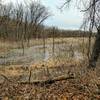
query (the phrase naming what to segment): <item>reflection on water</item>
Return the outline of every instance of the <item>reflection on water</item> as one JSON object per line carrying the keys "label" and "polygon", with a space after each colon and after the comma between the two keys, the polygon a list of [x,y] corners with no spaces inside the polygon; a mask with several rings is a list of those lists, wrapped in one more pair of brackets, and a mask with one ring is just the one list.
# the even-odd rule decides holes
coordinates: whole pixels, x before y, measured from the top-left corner
{"label": "reflection on water", "polygon": [[47,61],[48,59],[54,57],[52,56],[58,57],[57,56],[61,57],[65,56],[63,57],[69,57],[71,56],[76,58],[77,59],[83,59],[82,53],[81,53],[77,51],[71,51],[69,46],[63,46],[63,48],[61,44],[57,45],[56,46],[56,47],[54,55],[53,56],[52,50],[52,45],[46,45],[45,52],[44,54],[44,50],[43,45],[35,46],[28,48],[25,49],[25,51],[24,56],[22,52],[24,51],[21,49],[14,49],[8,52],[3,53],[1,54],[0,52],[0,64],[12,64],[10,63],[18,64],[23,63],[23,64],[42,61]]}

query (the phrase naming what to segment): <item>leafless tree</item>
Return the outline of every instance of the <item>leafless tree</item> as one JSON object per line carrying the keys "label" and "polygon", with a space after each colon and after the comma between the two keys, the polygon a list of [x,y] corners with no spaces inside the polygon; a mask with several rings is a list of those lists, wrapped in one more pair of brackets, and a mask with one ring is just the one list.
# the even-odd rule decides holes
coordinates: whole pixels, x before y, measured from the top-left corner
{"label": "leafless tree", "polygon": [[53,44],[52,50],[53,54],[54,57],[55,49],[55,36],[57,33],[57,28],[56,27],[52,27],[51,32],[52,30],[52,34]]}
{"label": "leafless tree", "polygon": [[1,10],[1,15],[0,13],[1,17],[1,25],[3,29],[1,30],[5,29],[4,30],[2,33],[4,39],[7,39],[5,38],[9,37],[10,34],[8,34],[8,28],[10,27],[8,27],[10,23],[9,24],[10,20],[10,16],[12,12],[12,4],[10,3],[6,5],[2,5]]}
{"label": "leafless tree", "polygon": [[44,57],[45,59],[46,47],[46,32],[44,30],[44,26],[40,27],[42,28],[42,33],[41,31],[42,35],[43,43],[43,49]]}
{"label": "leafless tree", "polygon": [[31,1],[31,2],[28,7],[29,7],[29,11],[30,19],[29,17],[30,21],[30,25],[29,23],[30,27],[30,33],[28,37],[28,42],[29,40],[32,36],[30,35],[34,35],[37,31],[39,27],[50,15],[46,7],[41,4],[40,3],[40,2]]}
{"label": "leafless tree", "polygon": [[[90,52],[91,43],[91,39],[92,33],[94,29],[96,30],[98,34],[100,34],[99,30],[98,32],[98,28],[100,25],[100,0],[87,0],[89,1],[81,0],[76,1],[79,2],[83,8],[82,7],[81,11],[84,12],[84,19],[83,26],[85,26],[88,30],[89,28],[90,33],[89,40],[89,49],[88,54],[90,61],[90,65],[88,65],[94,67],[97,65],[95,64],[97,60],[95,61],[96,60],[92,61],[94,60],[91,61],[91,59],[94,59],[96,55],[98,55],[96,59],[98,59],[100,51],[99,49],[99,53],[96,52],[94,53],[95,50],[92,51],[92,55]],[[71,3],[71,1],[74,1],[72,0],[66,0],[65,3],[60,7],[62,8],[67,5]],[[99,45],[100,48],[100,46],[99,42],[100,40],[99,38],[99,41],[96,41],[95,44],[97,44],[94,49],[97,49]],[[98,37],[99,35],[97,35],[97,39]],[[93,55],[95,56],[90,56]]]}

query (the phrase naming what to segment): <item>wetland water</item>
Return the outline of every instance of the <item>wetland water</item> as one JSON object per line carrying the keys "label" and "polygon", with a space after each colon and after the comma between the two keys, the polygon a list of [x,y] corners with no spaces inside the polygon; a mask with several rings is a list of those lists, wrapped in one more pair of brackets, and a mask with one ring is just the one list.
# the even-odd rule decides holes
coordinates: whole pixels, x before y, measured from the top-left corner
{"label": "wetland water", "polygon": [[[55,53],[52,52],[52,45],[50,44],[48,45],[45,46],[45,51],[44,53],[43,45],[34,46],[27,48],[24,49],[24,56],[23,53],[23,49],[13,49],[9,51],[1,53],[0,54],[0,65],[11,64],[30,64],[35,62],[46,61],[51,58],[54,57],[58,57],[63,58],[61,57],[65,57],[69,58],[67,57],[72,57],[76,59],[83,59],[83,56],[81,52],[79,52],[77,48],[78,48],[78,45],[74,45],[74,47],[72,47],[73,46],[66,44],[68,45],[64,44],[63,45],[61,44],[56,44],[55,47]],[[74,51],[73,49],[74,48]]]}
{"label": "wetland water", "polygon": [[[43,45],[34,46],[27,48],[25,48],[24,55],[23,54],[23,49],[11,49],[11,50],[6,52],[0,53],[0,65],[9,65],[7,66],[11,65],[9,64],[14,65],[12,64],[19,65],[17,64],[27,66],[34,64],[34,62],[38,62],[38,63],[42,61],[48,61],[48,60],[53,58],[54,57],[56,58],[54,59],[60,58],[60,59],[64,57],[64,59],[68,58],[66,59],[72,58],[76,60],[83,60],[84,58],[82,53],[80,52],[79,51],[79,46],[74,44],[74,46],[73,46],[69,44],[56,44],[55,47],[54,53],[51,51],[53,51],[52,49],[53,45],[51,44],[45,46],[45,53],[44,50]],[[53,78],[61,76],[66,76],[68,72],[68,70],[66,66],[60,66],[58,67],[50,68],[48,71],[46,67],[45,67],[37,69],[33,69],[31,79],[30,81],[32,82],[36,80],[45,80],[49,78]],[[21,77],[19,81],[26,82],[29,80],[29,72],[25,71],[19,74],[21,74]],[[2,75],[0,79],[1,82],[5,80],[3,78],[2,80]],[[48,72],[49,70],[49,74],[48,76]],[[12,76],[7,76],[10,77]],[[19,78],[19,75],[18,76]]]}

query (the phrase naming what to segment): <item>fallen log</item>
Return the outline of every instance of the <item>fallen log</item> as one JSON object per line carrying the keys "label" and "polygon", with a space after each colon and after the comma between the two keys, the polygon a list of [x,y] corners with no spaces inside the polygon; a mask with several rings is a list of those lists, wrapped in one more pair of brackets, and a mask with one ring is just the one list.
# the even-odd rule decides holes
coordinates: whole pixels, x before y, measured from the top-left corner
{"label": "fallen log", "polygon": [[[18,81],[14,82],[13,79],[9,79],[7,76],[3,75],[1,75],[3,78],[9,82],[19,84],[28,84],[37,85],[41,86],[48,85],[52,84],[58,81],[61,81],[71,79],[75,79],[75,77],[73,76],[65,76],[65,75],[53,78],[49,78],[46,80],[40,80],[26,81]],[[1,82],[1,84],[2,84],[2,83]]]}
{"label": "fallen log", "polygon": [[75,77],[71,76],[70,77],[66,76],[68,77],[64,76],[60,76],[55,78],[44,80],[36,80],[32,82],[18,82],[21,84],[30,84],[37,85],[41,86],[48,85],[52,84],[58,81],[61,81],[71,79],[75,79]]}

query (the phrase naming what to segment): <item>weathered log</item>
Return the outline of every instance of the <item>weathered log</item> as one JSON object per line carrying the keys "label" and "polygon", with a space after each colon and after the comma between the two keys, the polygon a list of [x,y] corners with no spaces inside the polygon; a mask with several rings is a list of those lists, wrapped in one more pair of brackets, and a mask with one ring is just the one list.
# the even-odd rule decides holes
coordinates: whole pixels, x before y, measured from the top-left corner
{"label": "weathered log", "polygon": [[68,77],[64,76],[59,76],[61,77],[52,78],[54,79],[41,80],[36,80],[32,82],[18,82],[21,84],[30,84],[37,85],[41,86],[48,85],[52,84],[58,81],[61,81],[70,79],[74,79],[76,77],[70,76],[71,77],[66,76]]}

